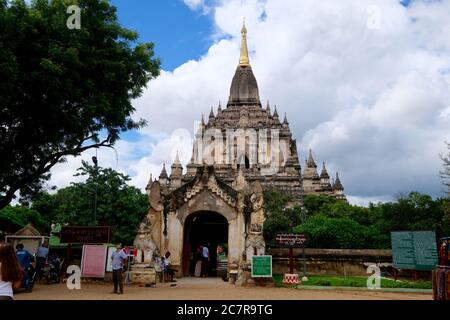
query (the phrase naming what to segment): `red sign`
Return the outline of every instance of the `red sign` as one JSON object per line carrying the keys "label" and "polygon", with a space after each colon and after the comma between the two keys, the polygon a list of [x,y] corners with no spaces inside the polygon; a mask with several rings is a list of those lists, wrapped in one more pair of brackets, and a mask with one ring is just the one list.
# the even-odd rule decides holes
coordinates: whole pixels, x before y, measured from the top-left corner
{"label": "red sign", "polygon": [[105,276],[105,272],[107,253],[107,247],[98,245],[84,245],[83,248],[81,266],[82,264],[81,271],[83,277],[91,277],[102,278]]}
{"label": "red sign", "polygon": [[132,256],[137,257],[137,249],[133,247],[126,247],[122,250],[128,255],[126,256]]}

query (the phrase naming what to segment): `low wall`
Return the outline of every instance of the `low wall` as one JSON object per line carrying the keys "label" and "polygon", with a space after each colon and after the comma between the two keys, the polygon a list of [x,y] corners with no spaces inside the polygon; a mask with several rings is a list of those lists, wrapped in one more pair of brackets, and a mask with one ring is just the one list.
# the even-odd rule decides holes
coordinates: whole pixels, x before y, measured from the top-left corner
{"label": "low wall", "polygon": [[[308,248],[305,249],[307,273],[318,275],[322,274],[333,275],[367,275],[367,267],[371,264],[381,264],[382,269],[391,267],[392,261],[392,250],[356,249],[314,249]],[[273,270],[273,274],[282,274],[289,271],[289,249],[273,248],[266,249],[266,254],[272,255]],[[294,273],[303,273],[303,256],[302,249],[294,249]]]}

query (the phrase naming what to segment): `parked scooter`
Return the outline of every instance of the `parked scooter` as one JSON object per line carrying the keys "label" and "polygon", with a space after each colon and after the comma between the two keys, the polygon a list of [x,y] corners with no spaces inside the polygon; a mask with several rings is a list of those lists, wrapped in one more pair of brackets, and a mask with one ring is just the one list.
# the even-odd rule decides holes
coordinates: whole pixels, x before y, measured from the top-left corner
{"label": "parked scooter", "polygon": [[60,259],[57,255],[53,255],[45,262],[43,270],[43,276],[46,280],[46,284],[51,284],[53,282],[60,283],[62,275],[62,266],[63,268],[64,259]]}

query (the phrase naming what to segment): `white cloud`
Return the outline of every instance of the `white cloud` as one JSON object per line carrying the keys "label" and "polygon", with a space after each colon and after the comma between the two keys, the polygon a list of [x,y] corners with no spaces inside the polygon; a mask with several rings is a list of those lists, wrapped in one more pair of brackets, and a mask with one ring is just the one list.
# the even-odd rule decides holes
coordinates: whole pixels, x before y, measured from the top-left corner
{"label": "white cloud", "polygon": [[[149,119],[149,127],[142,130],[143,155],[137,159],[125,157],[134,149],[127,149],[126,142],[118,147],[120,168],[133,176],[133,183],[142,188],[146,186],[149,170],[158,175],[163,161],[172,162],[174,141],[169,138],[174,129],[183,128],[192,132],[194,121],[199,120],[203,112],[207,118],[211,105],[217,106],[219,99],[225,106],[231,80],[238,62],[242,17],[246,18],[252,67],[259,84],[261,100],[277,104],[279,113],[287,112],[293,134],[298,139],[303,163],[306,150],[311,146],[319,162],[326,160],[332,172],[338,170],[350,199],[390,199],[398,193],[416,190],[439,196],[443,188],[438,173],[441,165],[438,155],[445,150],[444,140],[450,140],[450,97],[447,89],[450,84],[450,32],[450,1],[430,2],[416,1],[407,9],[397,1],[383,0],[375,2],[380,12],[379,29],[368,28],[368,21],[373,18],[373,1],[365,0],[355,1],[271,0],[259,1],[223,0],[210,7],[216,26],[213,38],[217,40],[199,60],[187,62],[171,72],[164,71],[159,78],[151,81],[143,96],[135,102],[136,117]],[[206,3],[198,1],[184,1],[192,9],[198,8]],[[150,145],[144,142],[150,137],[159,141]],[[67,174],[55,174],[55,179],[64,180]]]}
{"label": "white cloud", "polygon": [[184,3],[192,10],[201,10],[203,14],[205,14],[209,13],[210,8],[206,5],[205,0],[184,0]]}

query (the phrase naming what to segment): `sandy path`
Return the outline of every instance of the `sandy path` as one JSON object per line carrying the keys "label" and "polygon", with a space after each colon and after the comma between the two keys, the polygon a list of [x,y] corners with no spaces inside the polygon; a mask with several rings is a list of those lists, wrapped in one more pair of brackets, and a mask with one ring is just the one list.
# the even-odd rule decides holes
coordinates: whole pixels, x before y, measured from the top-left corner
{"label": "sandy path", "polygon": [[169,284],[158,284],[156,288],[141,287],[133,285],[125,286],[125,295],[109,294],[112,290],[112,284],[90,284],[82,283],[81,290],[68,290],[65,284],[55,284],[51,285],[37,284],[32,294],[17,294],[14,299],[19,300],[135,300],[252,300],[352,300],[356,299],[363,300],[385,299],[392,300],[432,300],[431,294],[415,293],[376,292],[331,290],[299,290],[287,288],[243,288],[228,284],[217,278],[204,279],[188,278],[178,279],[177,287],[171,288]]}

